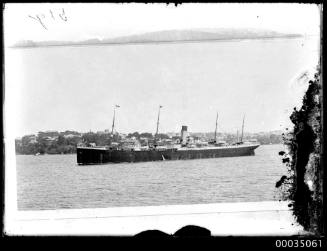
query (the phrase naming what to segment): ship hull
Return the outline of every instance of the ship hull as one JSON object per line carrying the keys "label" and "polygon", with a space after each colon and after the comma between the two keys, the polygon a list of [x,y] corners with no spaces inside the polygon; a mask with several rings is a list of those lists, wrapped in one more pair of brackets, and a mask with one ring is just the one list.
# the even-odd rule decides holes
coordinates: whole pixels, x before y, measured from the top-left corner
{"label": "ship hull", "polygon": [[135,162],[157,161],[176,160],[184,160],[193,159],[212,158],[229,157],[246,156],[250,156],[255,154],[254,150],[260,145],[242,145],[240,146],[217,147],[205,148],[201,148],[193,149],[195,148],[173,149],[147,150],[136,151],[126,150],[111,150],[103,148],[83,147],[77,147],[77,163],[80,165],[101,164],[106,163]]}

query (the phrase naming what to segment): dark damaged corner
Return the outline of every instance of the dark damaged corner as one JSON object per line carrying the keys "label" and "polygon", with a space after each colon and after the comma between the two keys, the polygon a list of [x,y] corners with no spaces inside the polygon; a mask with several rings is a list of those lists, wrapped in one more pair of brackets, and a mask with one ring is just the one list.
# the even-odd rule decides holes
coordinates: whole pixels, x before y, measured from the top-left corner
{"label": "dark damaged corner", "polygon": [[290,117],[294,127],[293,131],[283,134],[284,143],[288,149],[287,153],[283,151],[279,153],[283,158],[283,163],[285,163],[288,169],[288,176],[283,176],[276,184],[282,191],[283,199],[291,201],[290,207],[292,207],[294,215],[299,224],[303,226],[305,230],[314,234],[323,235],[323,169],[321,163],[321,144],[322,128],[321,119],[322,111],[321,106],[322,88],[320,80],[320,69],[318,69],[313,79],[309,81],[309,86],[303,98],[302,106],[300,110],[294,110]]}

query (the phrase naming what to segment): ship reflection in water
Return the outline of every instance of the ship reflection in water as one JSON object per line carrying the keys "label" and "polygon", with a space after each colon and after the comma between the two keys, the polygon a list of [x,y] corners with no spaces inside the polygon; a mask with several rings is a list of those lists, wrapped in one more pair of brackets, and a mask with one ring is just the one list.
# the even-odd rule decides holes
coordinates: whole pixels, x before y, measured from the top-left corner
{"label": "ship reflection in water", "polygon": [[[182,160],[208,158],[247,156],[254,155],[254,150],[260,145],[255,140],[248,142],[243,142],[244,116],[243,119],[241,140],[229,145],[226,142],[217,140],[217,128],[218,114],[217,112],[215,135],[214,140],[207,142],[200,140],[201,139],[196,140],[188,135],[187,126],[182,126],[180,138],[174,140],[162,140],[157,138],[161,105],[159,107],[157,126],[156,133],[153,141],[148,141],[144,144],[142,144],[136,140],[130,140],[118,143],[113,143],[109,146],[85,146],[81,145],[77,146],[77,161],[78,165],[93,164],[131,162],[160,161],[173,160]],[[115,117],[115,111],[114,114],[112,132],[113,133]],[[115,108],[120,106],[115,105]]]}

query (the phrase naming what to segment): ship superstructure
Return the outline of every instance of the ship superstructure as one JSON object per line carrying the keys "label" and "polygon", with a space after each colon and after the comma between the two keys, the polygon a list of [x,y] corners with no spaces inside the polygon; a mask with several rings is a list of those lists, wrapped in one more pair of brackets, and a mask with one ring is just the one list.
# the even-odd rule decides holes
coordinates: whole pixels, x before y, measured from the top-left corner
{"label": "ship superstructure", "polygon": [[[86,164],[118,163],[123,162],[161,161],[172,160],[185,160],[190,159],[213,158],[227,157],[248,156],[255,154],[254,150],[260,145],[256,142],[243,142],[244,117],[243,117],[241,141],[237,141],[235,144],[229,145],[226,142],[217,140],[218,112],[216,118],[216,123],[214,139],[208,142],[198,141],[194,141],[193,138],[188,135],[187,126],[182,125],[180,137],[175,143],[170,140],[162,141],[158,140],[158,132],[161,106],[160,104],[159,109],[155,135],[153,143],[145,146],[134,140],[128,140],[120,144],[112,144],[109,146],[98,146],[94,147],[86,146],[77,146],[77,163],[81,165]],[[114,112],[112,131],[113,131],[115,120],[115,114]]]}

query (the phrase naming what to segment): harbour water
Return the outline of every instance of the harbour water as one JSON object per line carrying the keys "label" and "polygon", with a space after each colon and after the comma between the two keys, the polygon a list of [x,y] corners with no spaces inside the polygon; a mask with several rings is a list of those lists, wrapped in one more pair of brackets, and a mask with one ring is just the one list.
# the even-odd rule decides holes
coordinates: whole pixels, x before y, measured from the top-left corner
{"label": "harbour water", "polygon": [[109,164],[85,166],[78,166],[76,162],[76,155],[42,155],[38,156],[24,155],[17,155],[17,197],[19,210],[37,210],[71,208],[98,208],[128,206],[139,206],[185,204],[193,204],[231,202],[247,202],[279,200],[279,191],[275,188],[275,184],[281,176],[288,172],[277,152],[284,150],[284,145],[262,145],[256,151],[256,156],[191,160]]}

